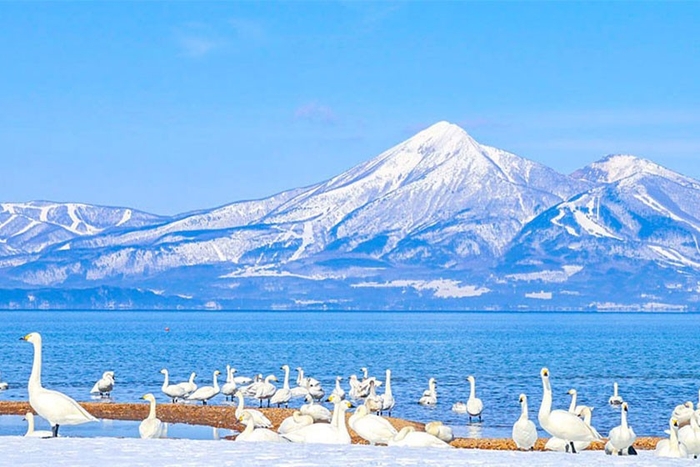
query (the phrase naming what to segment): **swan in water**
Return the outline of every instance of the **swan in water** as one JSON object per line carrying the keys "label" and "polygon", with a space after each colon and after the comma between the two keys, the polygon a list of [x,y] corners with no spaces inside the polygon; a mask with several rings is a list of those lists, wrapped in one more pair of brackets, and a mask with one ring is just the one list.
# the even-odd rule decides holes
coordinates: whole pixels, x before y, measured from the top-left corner
{"label": "swan in water", "polygon": [[220,374],[220,370],[215,370],[213,373],[213,386],[203,386],[199,388],[194,392],[190,394],[185,398],[188,400],[197,401],[201,401],[203,405],[207,405],[207,401],[215,396],[219,394],[220,390],[217,379]]}
{"label": "swan in water", "polygon": [[685,458],[689,455],[686,446],[678,441],[678,433],[679,427],[678,420],[672,417],[669,421],[670,433],[669,439],[660,440],[657,444],[655,450],[655,455],[658,457]]}
{"label": "swan in water", "polygon": [[618,391],[618,383],[614,382],[613,386],[614,392],[613,390],[613,394],[609,399],[609,404],[614,406],[623,404],[623,400],[621,396],[619,396]]}
{"label": "swan in water", "polygon": [[368,441],[371,445],[378,444],[387,444],[398,432],[388,420],[379,416],[370,414],[366,405],[360,405],[349,419],[348,423],[353,430],[362,438]]}
{"label": "swan in water", "polygon": [[694,458],[697,458],[700,453],[700,426],[698,423],[698,415],[700,415],[700,409],[690,419],[690,424],[680,428],[678,435],[679,441],[686,446],[688,454]]}
{"label": "swan in water", "polygon": [[694,414],[694,404],[690,401],[688,401],[683,404],[675,407],[671,417],[676,419],[680,428],[689,424],[691,418]]}
{"label": "swan in water", "polygon": [[349,382],[350,388],[349,395],[351,399],[356,400],[361,399],[361,384],[359,380],[355,374],[352,374],[349,378]]}
{"label": "swan in water", "polygon": [[351,403],[345,400],[341,400],[331,395],[328,400],[334,403],[334,409],[332,419],[330,424],[322,423],[314,423],[282,436],[295,443],[335,444],[351,444],[351,438],[347,430],[345,412],[352,407]]}
{"label": "swan in water", "polygon": [[53,437],[57,436],[60,425],[75,425],[98,420],[88,412],[73,399],[60,392],[43,388],[41,382],[42,360],[42,339],[39,333],[33,332],[19,339],[32,343],[34,348],[33,364],[28,384],[29,402],[31,406],[37,414],[48,421],[52,428]]}
{"label": "swan in water", "polygon": [[52,432],[47,430],[35,430],[35,423],[34,414],[31,412],[27,412],[24,419],[27,421],[28,425],[27,431],[24,436],[26,437],[43,438],[49,438],[53,436]]}
{"label": "swan in water", "polygon": [[156,416],[156,400],[153,394],[149,393],[142,396],[141,399],[145,400],[149,402],[149,415],[139,424],[139,433],[141,438],[146,439],[160,438],[164,437],[165,425]]}
{"label": "swan in water", "polygon": [[521,406],[521,414],[519,418],[513,426],[512,433],[512,438],[519,450],[531,450],[537,440],[537,430],[533,421],[529,420],[529,416],[527,400],[527,396],[524,394],[520,394],[519,398],[519,402]]}
{"label": "swan in water", "polygon": [[376,393],[375,384],[375,380],[369,380],[369,392],[364,401],[364,407],[365,405],[370,413],[379,413],[382,408],[382,401],[380,397]]}
{"label": "swan in water", "polygon": [[467,407],[466,403],[462,401],[455,402],[452,406],[451,410],[457,413],[467,413]]}
{"label": "swan in water", "polygon": [[395,405],[395,401],[392,390],[391,385],[391,370],[387,369],[386,372],[386,383],[384,393],[381,397],[382,406],[381,408],[380,415],[385,413],[391,416],[391,412]]}
{"label": "swan in water", "polygon": [[196,391],[197,389],[197,385],[194,381],[195,377],[197,376],[195,372],[192,372],[190,376],[188,381],[179,383],[176,385],[180,387],[185,391],[184,397]]}
{"label": "swan in water", "polygon": [[233,396],[237,390],[237,386],[233,378],[232,369],[230,365],[226,365],[226,375],[227,373],[226,381],[221,387],[221,393],[225,396],[225,400],[233,400]]}
{"label": "swan in water", "polygon": [[476,397],[475,392],[475,380],[474,376],[470,375],[467,378],[470,384],[470,395],[467,401],[467,412],[469,416],[469,420],[471,421],[472,417],[478,417],[480,422],[482,419],[481,414],[483,410],[483,403],[480,399]]}
{"label": "swan in water", "polygon": [[287,442],[288,440],[271,430],[266,428],[256,428],[254,418],[247,410],[244,410],[238,418],[239,421],[245,425],[245,429],[236,437],[236,441],[249,442]]}
{"label": "swan in water", "polygon": [[9,386],[7,382],[4,382],[0,381],[0,391],[5,390],[7,390]]}
{"label": "swan in water", "polygon": [[388,445],[393,446],[430,447],[445,448],[452,448],[452,446],[429,433],[417,431],[413,426],[404,426],[393,439],[389,440]]}
{"label": "swan in water", "polygon": [[[571,446],[567,441],[556,437],[552,437],[545,443],[545,450],[561,452],[568,452]],[[575,415],[579,417],[582,417],[585,424],[593,429],[598,436],[600,436],[598,433],[591,425],[592,412],[593,408],[586,406],[576,406],[580,409],[580,413]],[[575,452],[579,452],[585,450],[590,446],[590,442],[586,441],[574,441]]]}
{"label": "swan in water", "polygon": [[247,385],[251,384],[253,381],[253,379],[249,377],[243,376],[234,376],[237,371],[237,369],[235,368],[231,368],[231,371],[233,376],[233,380],[238,386]]}
{"label": "swan in water", "polygon": [[284,364],[281,368],[285,371],[285,375],[282,388],[277,390],[269,400],[269,404],[276,404],[278,408],[283,404],[288,408],[291,397],[291,390],[289,384],[289,374],[290,370],[288,365]]}
{"label": "swan in water", "polygon": [[600,435],[590,426],[574,414],[563,410],[552,410],[552,393],[549,378],[549,372],[547,368],[542,368],[540,373],[543,385],[543,396],[538,416],[540,426],[552,436],[566,441],[570,446],[572,454],[576,452],[574,442],[578,441],[585,442],[589,442],[600,439]]}
{"label": "swan in water", "polygon": [[110,397],[110,394],[113,389],[115,382],[115,375],[114,371],[106,371],[98,381],[94,385],[90,392],[92,394],[99,393],[100,397]]}
{"label": "swan in water", "polygon": [[419,400],[419,404],[424,405],[432,406],[437,404],[437,396],[436,389],[437,383],[435,379],[431,377],[428,383],[429,389],[424,391],[423,395]]}
{"label": "swan in water", "polygon": [[259,407],[262,407],[263,400],[267,400],[267,406],[270,407],[270,400],[273,396],[276,393],[277,389],[275,385],[270,382],[273,381],[278,381],[275,375],[270,375],[265,378],[263,383],[258,386],[254,397],[259,400],[260,404]]}
{"label": "swan in water", "polygon": [[[307,404],[305,404],[300,407],[300,411],[302,414],[309,415],[313,418],[315,422],[331,422],[332,418],[332,414],[330,410],[323,406],[315,403],[313,397],[307,394],[306,399]],[[335,396],[331,396],[329,399],[331,398],[339,400]]]}
{"label": "swan in water", "polygon": [[286,418],[281,422],[279,427],[277,431],[280,434],[286,434],[314,423],[314,419],[309,415],[305,415],[298,411],[294,411],[292,416]]}
{"label": "swan in water", "polygon": [[164,375],[164,381],[162,386],[161,391],[171,399],[174,404],[178,399],[183,398],[187,394],[184,388],[178,384],[170,385],[169,382],[169,374],[167,369],[163,368],[160,372]]}
{"label": "swan in water", "polygon": [[609,440],[605,446],[605,450],[606,454],[615,455],[636,455],[637,453],[633,446],[633,444],[636,439],[636,435],[633,429],[628,424],[627,418],[628,410],[628,404],[623,402],[621,405],[621,424],[610,431]]}
{"label": "swan in water", "polygon": [[445,425],[440,421],[433,421],[425,424],[425,431],[430,434],[434,436],[447,443],[450,443],[454,438],[453,431],[450,427]]}
{"label": "swan in water", "polygon": [[256,427],[266,428],[270,428],[272,426],[272,422],[261,412],[257,410],[249,409],[245,409],[244,398],[243,394],[239,389],[234,395],[238,400],[238,404],[235,411],[235,415],[237,419],[240,418],[244,410],[251,414],[255,423]]}
{"label": "swan in water", "polygon": [[335,387],[330,395],[334,395],[342,400],[346,399],[345,398],[345,391],[341,386],[339,382],[343,380],[341,376],[336,376],[335,383]]}

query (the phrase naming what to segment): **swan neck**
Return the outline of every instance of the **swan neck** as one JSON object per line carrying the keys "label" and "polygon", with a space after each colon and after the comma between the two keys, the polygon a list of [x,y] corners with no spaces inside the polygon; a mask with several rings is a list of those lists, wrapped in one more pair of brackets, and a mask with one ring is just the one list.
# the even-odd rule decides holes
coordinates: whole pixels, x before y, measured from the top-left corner
{"label": "swan neck", "polygon": [[621,420],[621,425],[624,430],[627,430],[628,428],[627,415],[627,411],[623,410],[622,409]]}
{"label": "swan neck", "polygon": [[471,379],[470,382],[470,399],[474,399],[475,397],[475,380]]}
{"label": "swan neck", "polygon": [[148,418],[151,419],[155,419],[156,417],[156,403],[155,399],[151,399],[153,400],[150,400],[150,408]]}
{"label": "swan neck", "polygon": [[346,410],[340,410],[339,408],[338,412],[339,412],[337,421],[336,422],[336,426],[338,430],[338,432],[344,437],[350,438],[348,437],[350,437],[349,433],[347,429],[346,420],[345,414]]}
{"label": "swan neck", "polygon": [[290,389],[289,384],[289,368],[285,368],[285,376],[283,386],[284,389],[288,390]]}
{"label": "swan neck", "polygon": [[523,401],[523,403],[521,405],[521,415],[520,419],[522,420],[526,420],[529,418],[529,414],[527,401]]}
{"label": "swan neck", "polygon": [[334,408],[332,413],[331,426],[338,427],[339,420],[340,408],[339,409],[340,404],[341,403],[337,402],[335,403],[334,404]]}
{"label": "swan neck", "polygon": [[254,422],[252,419],[248,419],[250,420],[247,420],[246,426],[242,434],[250,435],[254,430],[255,429]]}
{"label": "swan neck", "polygon": [[31,373],[28,384],[28,389],[30,392],[34,389],[37,389],[41,387],[42,356],[42,347],[41,342],[33,342],[34,349],[34,353],[33,362]]}
{"label": "swan neck", "polygon": [[614,396],[617,397],[618,397],[618,383],[615,382],[614,385]]}
{"label": "swan neck", "polygon": [[162,390],[166,390],[165,389],[169,384],[169,375],[167,369],[164,373],[164,381],[162,386]]}
{"label": "swan neck", "polygon": [[577,398],[577,394],[575,391],[571,396],[571,402],[569,408],[569,412],[574,413],[576,408]]}
{"label": "swan neck", "polygon": [[670,446],[676,450],[678,450],[678,432],[676,427],[672,426],[671,427],[669,441],[670,442]]}
{"label": "swan neck", "polygon": [[392,395],[391,380],[391,374],[389,373],[386,374],[385,390],[385,394]]}
{"label": "swan neck", "polygon": [[538,417],[540,420],[540,424],[542,424],[542,419],[548,419],[549,415],[551,411],[552,401],[552,396],[550,383],[548,378],[544,377],[542,378],[543,388],[543,396],[539,411]]}
{"label": "swan neck", "polygon": [[218,381],[218,377],[217,373],[214,373],[213,376],[213,386],[216,391],[219,391]]}

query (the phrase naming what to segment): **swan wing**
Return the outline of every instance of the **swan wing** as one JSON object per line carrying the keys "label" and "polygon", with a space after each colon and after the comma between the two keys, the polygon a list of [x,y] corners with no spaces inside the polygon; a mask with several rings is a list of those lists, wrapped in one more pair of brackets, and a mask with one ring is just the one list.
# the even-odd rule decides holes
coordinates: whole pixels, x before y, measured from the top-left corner
{"label": "swan wing", "polygon": [[75,425],[98,420],[93,416],[72,398],[60,392],[43,388],[40,390],[30,392],[30,404],[37,414],[49,421],[50,425]]}

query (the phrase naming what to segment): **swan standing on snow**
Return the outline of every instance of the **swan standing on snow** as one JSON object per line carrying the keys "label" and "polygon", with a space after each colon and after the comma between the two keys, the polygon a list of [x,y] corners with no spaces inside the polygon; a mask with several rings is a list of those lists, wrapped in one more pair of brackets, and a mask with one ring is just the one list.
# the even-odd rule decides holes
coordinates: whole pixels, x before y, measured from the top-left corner
{"label": "swan standing on snow", "polygon": [[412,426],[407,426],[402,428],[394,438],[388,442],[388,446],[399,446],[422,447],[452,448],[451,445],[426,432],[419,432]]}
{"label": "swan standing on snow", "polygon": [[384,393],[381,397],[382,406],[380,412],[382,414],[386,413],[391,417],[391,412],[395,405],[395,401],[392,390],[391,385],[391,370],[387,369],[386,372],[386,383]]}
{"label": "swan standing on snow", "polygon": [[225,400],[233,400],[233,396],[237,390],[237,386],[233,378],[232,369],[230,365],[226,365],[226,375],[227,373],[226,381],[221,387],[221,393],[225,396]]}
{"label": "swan standing on snow", "polygon": [[277,390],[269,400],[269,404],[276,404],[278,408],[283,404],[288,408],[289,406],[289,402],[291,399],[291,390],[289,384],[289,366],[285,364],[280,368],[285,371],[285,375],[283,383],[283,388]]}
{"label": "swan standing on snow", "polygon": [[475,392],[475,380],[474,376],[470,375],[467,378],[470,384],[470,395],[467,401],[467,412],[469,416],[470,422],[473,417],[478,417],[480,422],[482,420],[481,414],[483,410],[483,403],[480,399],[476,397]]}
{"label": "swan standing on snow", "polygon": [[27,431],[23,437],[44,438],[49,438],[53,436],[51,431],[43,430],[35,430],[35,423],[34,414],[31,412],[27,412],[24,419],[27,421],[28,425]]}
{"label": "swan standing on snow", "polygon": [[694,458],[697,458],[700,453],[700,426],[697,418],[700,413],[700,411],[696,411],[695,415],[690,418],[690,424],[683,427],[679,430],[678,435],[679,441],[686,446],[688,454]]}
{"label": "swan standing on snow", "polygon": [[624,402],[623,401],[622,397],[618,395],[618,383],[614,382],[613,386],[614,390],[613,394],[609,399],[609,404],[615,406],[620,405]]}
{"label": "swan standing on snow", "polygon": [[245,425],[245,429],[236,437],[236,441],[247,442],[287,442],[288,440],[282,437],[277,433],[266,428],[256,428],[254,418],[246,409],[238,418],[239,421]]}
{"label": "swan standing on snow", "polygon": [[213,386],[204,386],[199,388],[194,392],[190,394],[185,398],[188,400],[197,401],[201,401],[203,405],[207,405],[207,401],[212,398],[219,394],[220,390],[217,379],[220,374],[220,370],[215,370],[213,373]]}
{"label": "swan standing on snow", "polygon": [[655,455],[658,457],[685,458],[688,456],[687,447],[678,441],[678,435],[679,425],[677,419],[672,418],[669,420],[670,434],[669,439],[664,439],[658,442],[655,449]]}
{"label": "swan standing on snow", "polygon": [[256,427],[267,428],[272,427],[272,422],[261,412],[257,410],[249,409],[245,409],[244,401],[244,397],[243,393],[239,389],[234,395],[238,400],[238,404],[235,411],[235,415],[237,419],[240,418],[244,411],[247,411],[253,418]]}
{"label": "swan standing on snow", "polygon": [[454,438],[453,431],[450,427],[445,425],[440,421],[433,421],[425,424],[425,431],[430,434],[434,436],[447,443],[450,443]]}
{"label": "swan standing on snow", "polygon": [[606,454],[617,455],[636,455],[637,453],[632,445],[636,439],[636,435],[633,429],[628,426],[627,416],[628,412],[628,404],[623,402],[621,405],[621,424],[610,431],[609,440],[605,446],[605,450]]}
{"label": "swan standing on snow", "polygon": [[371,445],[378,444],[387,444],[398,432],[389,421],[379,416],[375,415],[369,413],[368,408],[364,405],[360,405],[355,411],[348,422],[351,428],[362,438],[368,441]]}
{"label": "swan standing on snow", "polygon": [[435,378],[430,377],[428,384],[429,389],[424,391],[423,395],[419,400],[419,404],[424,405],[433,406],[437,404],[437,397],[436,386],[437,384]]}
{"label": "swan standing on snow", "polygon": [[305,415],[298,411],[294,411],[292,416],[286,418],[281,422],[279,427],[277,431],[280,434],[284,434],[292,432],[304,427],[310,425],[314,423],[314,419],[309,415]]}
{"label": "swan standing on snow", "polygon": [[519,402],[521,406],[521,414],[519,418],[515,423],[512,430],[512,438],[519,450],[531,450],[537,440],[537,430],[535,424],[529,418],[527,399],[526,394],[520,394],[519,398]]}
{"label": "swan standing on snow", "polygon": [[196,377],[196,373],[192,372],[190,376],[188,381],[179,383],[176,385],[183,389],[185,393],[183,396],[184,397],[196,391],[197,389],[197,384],[193,381]]}
{"label": "swan standing on snow", "polygon": [[98,420],[88,412],[73,399],[60,392],[43,388],[41,382],[42,360],[42,339],[39,333],[33,332],[19,339],[32,343],[34,348],[33,364],[28,384],[29,402],[31,406],[37,414],[48,421],[52,428],[52,436],[57,438],[60,425],[75,425]]}
{"label": "swan standing on snow", "polygon": [[149,393],[142,396],[141,399],[148,401],[150,405],[149,414],[139,425],[139,434],[142,439],[152,439],[164,437],[165,425],[156,416],[156,400],[153,394]]}
{"label": "swan standing on snow", "polygon": [[561,410],[551,410],[552,402],[552,393],[549,378],[549,372],[547,368],[542,368],[540,373],[543,385],[543,396],[538,416],[540,426],[552,436],[566,441],[570,448],[572,453],[576,452],[574,441],[589,442],[600,439],[600,435],[596,431],[577,416],[569,412]]}
{"label": "swan standing on snow", "polygon": [[187,393],[185,389],[181,386],[177,384],[171,385],[169,383],[169,375],[168,370],[164,368],[160,371],[164,376],[164,381],[162,386],[161,391],[171,399],[174,404],[178,399],[179,399],[184,397]]}
{"label": "swan standing on snow", "polygon": [[114,371],[106,371],[98,381],[94,385],[90,392],[92,394],[99,393],[100,397],[110,397],[110,394],[113,389],[115,382],[115,376]]}

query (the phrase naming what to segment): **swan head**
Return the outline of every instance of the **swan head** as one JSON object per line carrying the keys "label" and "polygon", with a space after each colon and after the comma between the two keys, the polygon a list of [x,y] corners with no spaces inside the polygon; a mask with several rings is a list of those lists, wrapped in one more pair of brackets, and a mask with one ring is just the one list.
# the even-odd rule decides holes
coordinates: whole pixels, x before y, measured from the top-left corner
{"label": "swan head", "polygon": [[675,418],[671,418],[669,422],[669,426],[674,430],[678,430],[679,426],[678,420]]}
{"label": "swan head", "polygon": [[694,402],[688,401],[684,403],[684,406],[690,409],[694,409],[694,404],[692,403]]}
{"label": "swan head", "polygon": [[155,402],[155,398],[153,394],[152,393],[148,393],[141,396],[141,399],[151,402]]}
{"label": "swan head", "polygon": [[343,378],[340,376],[336,376],[336,381],[338,382],[342,381]]}
{"label": "swan head", "polygon": [[289,369],[289,366],[285,364],[286,365],[283,365],[279,368],[286,371],[290,370]]}
{"label": "swan head", "polygon": [[32,332],[20,338],[20,340],[23,340],[29,342],[33,344],[41,344],[42,340],[41,341],[41,336],[40,334],[36,332]]}
{"label": "swan head", "polygon": [[548,368],[545,367],[541,369],[540,374],[542,378],[548,378],[549,376],[549,372]]}
{"label": "swan head", "polygon": [[519,402],[520,404],[525,403],[527,402],[527,398],[526,394],[520,394],[519,397]]}
{"label": "swan head", "polygon": [[469,375],[467,378],[467,382],[468,381],[471,383],[475,382],[475,379],[473,375]]}
{"label": "swan head", "polygon": [[623,402],[621,406],[622,411],[627,412],[628,412],[628,406],[627,402]]}
{"label": "swan head", "polygon": [[160,370],[160,373],[165,375],[166,374],[168,373],[168,370],[164,368]]}
{"label": "swan head", "polygon": [[576,390],[572,388],[573,389],[570,389],[567,393],[567,394],[572,396],[577,395],[577,391]]}
{"label": "swan head", "polygon": [[115,372],[113,371],[107,371],[103,373],[103,378],[109,378],[113,380],[115,379]]}
{"label": "swan head", "polygon": [[213,374],[215,376],[213,377],[217,377],[221,374],[219,370],[215,370]]}

